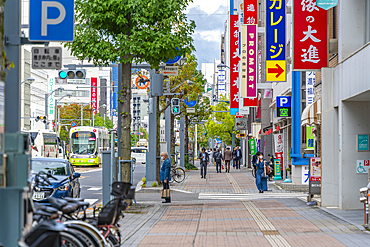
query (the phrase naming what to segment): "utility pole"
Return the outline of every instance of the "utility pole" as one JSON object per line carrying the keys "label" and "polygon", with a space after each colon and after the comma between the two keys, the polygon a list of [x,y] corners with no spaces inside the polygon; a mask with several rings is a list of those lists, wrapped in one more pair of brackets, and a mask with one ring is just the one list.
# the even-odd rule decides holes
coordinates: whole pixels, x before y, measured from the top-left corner
{"label": "utility pole", "polygon": [[29,162],[26,152],[28,151],[28,136],[20,133],[21,110],[20,89],[20,70],[21,66],[20,57],[21,53],[20,49],[21,43],[20,31],[21,25],[21,1],[5,1],[5,8],[1,8],[1,15],[4,15],[4,33],[4,48],[5,52],[0,50],[1,54],[6,54],[7,60],[14,65],[7,70],[5,80],[5,115],[4,119],[5,125],[5,137],[0,140],[2,143],[5,139],[5,144],[1,143],[0,151],[1,155],[0,160],[0,196],[2,203],[0,203],[0,222],[4,222],[0,226],[0,242],[5,246],[18,246],[18,240],[22,235],[23,228],[27,223],[28,202],[27,193],[29,190],[27,182],[28,178]]}
{"label": "utility pole", "polygon": [[180,165],[181,167],[185,167],[185,154],[184,150],[185,140],[185,121],[184,117],[180,117],[180,133],[179,131],[180,137]]}

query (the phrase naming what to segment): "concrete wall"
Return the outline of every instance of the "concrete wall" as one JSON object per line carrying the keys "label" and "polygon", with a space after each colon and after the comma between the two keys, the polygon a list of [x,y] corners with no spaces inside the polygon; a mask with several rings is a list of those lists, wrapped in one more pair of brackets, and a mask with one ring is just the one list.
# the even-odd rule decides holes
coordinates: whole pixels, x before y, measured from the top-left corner
{"label": "concrete wall", "polygon": [[342,61],[348,57],[351,54],[364,45],[365,35],[365,21],[365,0],[358,0],[354,1],[339,1],[339,31],[338,38],[339,60]]}

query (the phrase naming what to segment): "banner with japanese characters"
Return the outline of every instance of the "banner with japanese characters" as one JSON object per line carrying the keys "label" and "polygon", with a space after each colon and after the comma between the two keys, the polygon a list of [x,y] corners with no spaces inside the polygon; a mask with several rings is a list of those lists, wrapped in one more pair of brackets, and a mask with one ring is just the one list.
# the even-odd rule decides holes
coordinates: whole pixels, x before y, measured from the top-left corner
{"label": "banner with japanese characters", "polygon": [[314,92],[315,76],[315,72],[311,71],[307,71],[306,74],[306,106],[308,106],[314,103],[315,99]]}
{"label": "banner with japanese characters", "polygon": [[230,15],[230,114],[235,115],[239,110],[239,68],[240,55],[239,52],[239,36],[238,19],[238,15]]}
{"label": "banner with japanese characters", "polygon": [[243,25],[242,30],[241,56],[241,71],[242,69],[241,78],[241,97],[246,98],[256,98],[257,96],[258,66],[257,60],[258,56],[257,45],[258,40],[257,39],[257,25]]}
{"label": "banner with japanese characters", "polygon": [[315,138],[314,133],[315,127],[313,126],[306,126],[306,150],[314,150],[315,148]]}
{"label": "banner with japanese characters", "polygon": [[97,94],[97,78],[93,78],[92,76],[91,81],[91,107],[94,111],[94,114],[97,107],[97,97],[98,99]]}
{"label": "banner with japanese characters", "polygon": [[254,25],[255,23],[256,25],[258,24],[257,7],[258,1],[256,0],[244,0],[244,24]]}
{"label": "banner with japanese characters", "polygon": [[294,0],[293,8],[294,12],[293,23],[294,29],[293,50],[294,54],[293,59],[293,70],[319,70],[323,67],[328,67],[328,38],[327,11],[316,6],[316,0]]}
{"label": "banner with japanese characters", "polygon": [[55,100],[53,92],[54,92],[55,80],[56,79],[52,77],[48,79],[49,88],[48,109],[48,116],[46,116],[48,120],[54,120],[54,116]]}
{"label": "banner with japanese characters", "polygon": [[276,1],[267,1],[266,8],[266,81],[286,81],[286,35],[285,12],[285,1],[280,0]]}

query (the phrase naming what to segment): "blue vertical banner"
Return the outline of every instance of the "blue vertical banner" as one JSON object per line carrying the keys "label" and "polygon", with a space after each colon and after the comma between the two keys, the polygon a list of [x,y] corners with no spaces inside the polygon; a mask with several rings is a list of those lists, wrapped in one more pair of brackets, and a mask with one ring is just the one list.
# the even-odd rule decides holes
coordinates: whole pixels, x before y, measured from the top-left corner
{"label": "blue vertical banner", "polygon": [[113,89],[111,94],[112,98],[111,107],[111,115],[116,116],[117,116],[117,112],[112,111],[115,110],[117,111],[117,101],[118,83],[118,67],[112,67],[112,79]]}
{"label": "blue vertical banner", "polygon": [[286,81],[286,36],[285,1],[281,0],[276,0],[272,1],[267,1],[266,8],[266,81]]}

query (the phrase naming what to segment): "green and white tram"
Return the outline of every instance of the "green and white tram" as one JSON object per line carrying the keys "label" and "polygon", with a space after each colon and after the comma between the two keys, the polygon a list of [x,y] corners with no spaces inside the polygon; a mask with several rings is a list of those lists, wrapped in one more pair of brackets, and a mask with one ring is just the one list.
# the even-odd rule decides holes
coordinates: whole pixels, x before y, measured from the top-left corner
{"label": "green and white tram", "polygon": [[109,144],[109,136],[108,129],[99,127],[83,126],[78,127],[74,127],[70,129],[70,135],[69,133],[70,141],[70,152],[69,156],[70,158],[70,162],[75,166],[98,166],[101,162],[101,152],[110,149]]}

